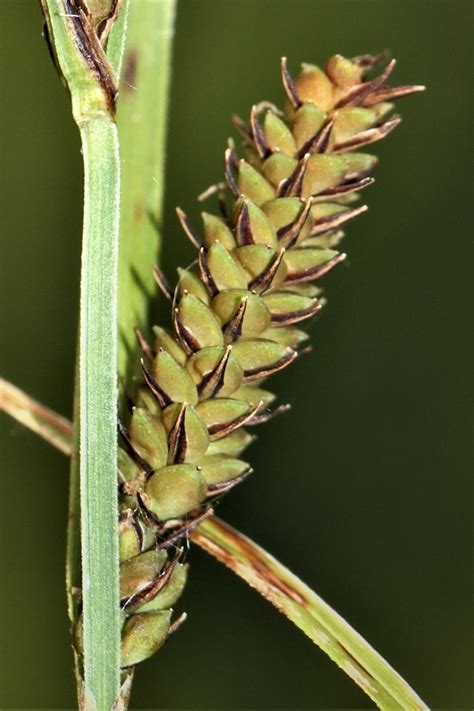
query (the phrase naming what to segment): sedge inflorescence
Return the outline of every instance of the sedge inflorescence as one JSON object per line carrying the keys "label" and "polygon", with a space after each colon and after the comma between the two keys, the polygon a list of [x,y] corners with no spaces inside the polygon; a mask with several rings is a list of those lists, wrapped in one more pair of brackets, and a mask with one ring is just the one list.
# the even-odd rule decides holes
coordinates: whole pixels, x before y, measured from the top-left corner
{"label": "sedge inflorescence", "polygon": [[195,268],[179,271],[179,282],[173,291],[158,270],[157,279],[172,303],[172,329],[154,327],[155,341],[151,347],[138,332],[144,355],[142,362],[143,384],[134,400],[130,420],[121,430],[124,445],[119,461],[122,640],[122,667],[132,666],[156,652],[180,621],[172,623],[172,610],[186,583],[187,570],[181,545],[187,533],[212,511],[212,502],[248,476],[252,467],[240,457],[254,437],[248,430],[286,408],[272,408],[275,397],[266,387],[266,378],[292,363],[307,347],[308,336],[299,325],[316,314],[323,305],[318,280],[346,257],[336,248],[344,235],[342,227],[366,208],[357,205],[358,193],[373,183],[371,173],[378,159],[360,149],[386,136],[401,120],[392,114],[393,99],[423,88],[414,86],[391,87],[386,84],[395,64],[391,60],[374,79],[369,76],[386,57],[361,56],[350,60],[338,55],[331,57],[324,70],[305,63],[299,76],[293,80],[283,59],[282,76],[287,98],[284,113],[266,101],[252,108],[248,125],[236,116],[235,123],[244,140],[244,159],[239,159],[231,141],[225,153],[225,176],[233,207],[225,217],[203,213],[202,239],[180,209],[177,213],[185,232],[199,251]]}

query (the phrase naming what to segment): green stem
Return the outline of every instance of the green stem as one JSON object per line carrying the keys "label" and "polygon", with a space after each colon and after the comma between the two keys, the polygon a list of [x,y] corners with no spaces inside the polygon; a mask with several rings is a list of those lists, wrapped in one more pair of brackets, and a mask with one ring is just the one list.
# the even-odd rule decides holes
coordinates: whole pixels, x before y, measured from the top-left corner
{"label": "green stem", "polygon": [[79,366],[79,432],[81,511],[81,535],[84,667],[84,687],[93,694],[98,709],[110,709],[118,694],[120,678],[120,614],[118,584],[118,516],[116,471],[117,451],[116,419],[117,415],[117,282],[120,182],[117,126],[107,117],[87,121],[81,127],[85,178],[83,239],[81,284]]}
{"label": "green stem", "polygon": [[[82,580],[83,680],[79,703],[84,709],[110,710],[120,693],[120,631],[117,485],[116,476],[117,448],[116,422],[117,402],[117,308],[120,205],[120,168],[118,135],[115,119],[116,82],[114,74],[96,34],[85,4],[62,0],[41,0],[49,36],[60,71],[71,94],[73,115],[80,130],[84,164],[84,211],[80,298],[78,380],[76,384],[76,449],[74,453],[71,487],[67,582],[72,585],[75,574],[72,557],[77,554],[77,499],[76,495],[77,455],[79,460]],[[69,606],[73,607],[72,592],[69,588]],[[118,62],[120,51],[115,51],[115,66]]]}

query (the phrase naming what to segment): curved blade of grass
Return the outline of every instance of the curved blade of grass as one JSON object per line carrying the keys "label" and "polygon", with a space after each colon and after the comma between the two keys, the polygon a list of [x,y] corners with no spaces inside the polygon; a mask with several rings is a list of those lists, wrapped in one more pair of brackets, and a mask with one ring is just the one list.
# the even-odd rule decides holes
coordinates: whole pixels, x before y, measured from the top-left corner
{"label": "curved blade of grass", "polygon": [[23,391],[0,377],[0,408],[21,424],[48,442],[64,454],[71,456],[73,431],[72,422],[28,396]]}
{"label": "curved blade of grass", "polygon": [[315,643],[382,709],[406,709],[412,711],[428,708],[425,704],[391,666],[338,614],[311,589],[277,560],[254,542],[223,521],[214,517],[205,521],[190,536],[191,540],[223,563],[255,589],[285,615]]}
{"label": "curved blade of grass", "polygon": [[[339,615],[311,589],[272,556],[254,542],[221,520],[213,517],[205,521],[190,535],[193,542],[225,565],[257,591],[286,616],[316,644],[382,709],[416,711],[428,708],[415,692],[389,664]],[[68,421],[30,398],[12,385],[0,379],[0,408],[41,436],[66,454],[71,452],[72,426]]]}
{"label": "curved blade of grass", "polygon": [[[80,297],[78,377],[76,405],[78,417],[75,421],[79,458],[82,583],[84,683],[79,701],[81,708],[105,710],[111,708],[120,691],[120,632],[118,534],[118,511],[116,481],[117,446],[116,423],[117,397],[117,288],[120,203],[120,168],[118,134],[115,119],[116,79],[95,32],[93,21],[84,2],[67,0],[41,0],[50,42],[58,67],[71,94],[73,116],[80,130],[84,167],[84,208]],[[77,476],[76,457],[73,458],[72,480]]]}

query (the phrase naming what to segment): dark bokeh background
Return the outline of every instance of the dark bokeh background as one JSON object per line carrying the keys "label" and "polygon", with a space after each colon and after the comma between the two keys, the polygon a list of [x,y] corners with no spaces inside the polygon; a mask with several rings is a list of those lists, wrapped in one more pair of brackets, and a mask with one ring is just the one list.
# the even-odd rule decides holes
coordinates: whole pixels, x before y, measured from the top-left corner
{"label": "dark bokeh background", "polygon": [[[403,126],[376,150],[383,158],[368,198],[371,211],[350,227],[346,245],[351,262],[326,279],[330,303],[314,329],[314,353],[275,380],[282,399],[293,402],[293,412],[262,429],[250,455],[257,474],[225,500],[218,513],[260,542],[313,586],[395,665],[433,708],[464,709],[473,705],[470,683],[472,616],[471,602],[469,449],[467,435],[470,352],[468,304],[469,182],[468,148],[471,124],[469,75],[471,3],[461,1],[309,0],[183,0],[179,11],[172,96],[164,265],[190,262],[191,250],[176,224],[172,206],[179,203],[195,217],[194,196],[221,176],[223,149],[233,110],[243,114],[259,99],[281,100],[278,60],[285,53],[294,69],[299,61],[323,62],[335,50],[349,56],[388,47],[399,60],[395,81],[427,83],[428,93],[403,100]],[[67,98],[53,70],[40,34],[41,22],[37,4],[28,0],[4,0],[0,7],[2,31],[1,201],[2,237],[0,292],[1,374],[63,413],[70,413],[77,303],[81,218],[81,157]],[[184,600],[191,620],[161,653],[138,670],[133,707],[222,709],[369,708],[369,702],[332,663],[275,610],[213,560],[194,549],[191,580]],[[1,628],[0,701],[1,708],[67,708],[75,704],[63,585],[68,462],[59,454],[2,415]]]}

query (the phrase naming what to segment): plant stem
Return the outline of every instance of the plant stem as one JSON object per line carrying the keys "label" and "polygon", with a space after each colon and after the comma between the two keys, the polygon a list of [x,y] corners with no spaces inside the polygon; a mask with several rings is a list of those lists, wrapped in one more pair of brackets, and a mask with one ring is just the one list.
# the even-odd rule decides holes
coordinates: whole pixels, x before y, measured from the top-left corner
{"label": "plant stem", "polygon": [[[117,447],[116,424],[117,398],[117,278],[120,206],[120,168],[118,134],[115,119],[116,82],[114,74],[96,34],[85,4],[62,0],[41,0],[49,37],[60,70],[71,94],[73,115],[80,130],[84,163],[84,211],[80,298],[78,380],[76,387],[76,440],[78,444],[81,511],[82,609],[84,680],[79,702],[84,709],[110,710],[120,692],[120,632],[117,483],[116,478]],[[77,544],[73,520],[69,527],[67,583],[72,584],[74,574],[71,557],[75,555]],[[73,457],[70,515],[76,516],[77,501],[75,491],[76,461]]]}
{"label": "plant stem", "polygon": [[86,122],[81,128],[85,175],[84,216],[81,287],[79,365],[79,433],[81,509],[81,536],[84,667],[84,687],[93,694],[98,709],[110,709],[119,691],[120,673],[120,613],[118,587],[118,515],[116,470],[117,454],[116,418],[117,396],[117,280],[120,186],[118,136],[115,124],[106,117]]}

